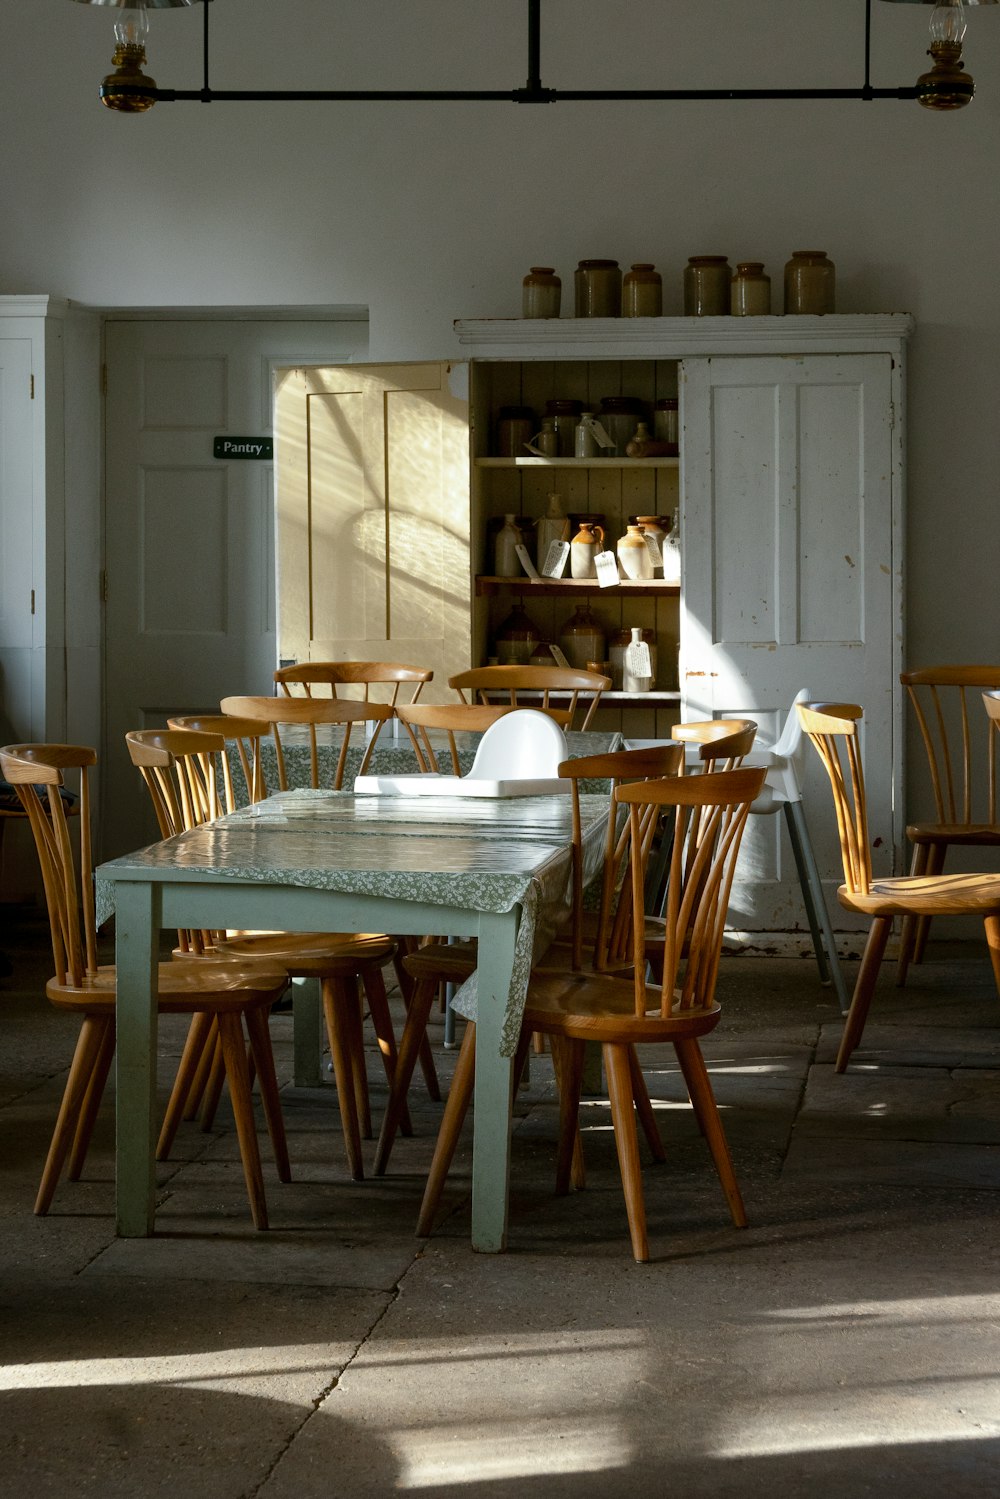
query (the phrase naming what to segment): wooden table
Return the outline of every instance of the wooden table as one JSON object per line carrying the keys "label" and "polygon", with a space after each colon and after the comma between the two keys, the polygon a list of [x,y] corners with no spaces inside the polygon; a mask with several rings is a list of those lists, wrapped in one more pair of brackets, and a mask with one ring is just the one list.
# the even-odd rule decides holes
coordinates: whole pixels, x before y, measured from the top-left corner
{"label": "wooden table", "polygon": [[[468,988],[475,997],[478,1024],[473,1182],[472,1244],[492,1253],[505,1248],[513,1058],[531,963],[569,909],[572,819],[569,797],[513,798],[499,801],[447,798],[406,799],[299,790],[283,793],[204,826],[100,866],[97,872],[98,920],[116,914],[116,957],[118,968],[117,1073],[117,1233],[144,1237],[154,1229],[156,1037],[155,974],[161,928],[187,927],[431,933],[479,937],[480,965]],[[607,795],[582,797],[585,878],[600,865],[609,806]]]}

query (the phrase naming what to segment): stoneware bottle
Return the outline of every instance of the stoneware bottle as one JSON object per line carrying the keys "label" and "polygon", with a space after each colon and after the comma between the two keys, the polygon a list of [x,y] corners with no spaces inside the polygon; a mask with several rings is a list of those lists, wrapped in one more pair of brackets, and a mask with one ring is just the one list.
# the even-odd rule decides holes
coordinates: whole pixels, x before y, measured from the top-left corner
{"label": "stoneware bottle", "polygon": [[653,576],[653,563],[640,525],[629,524],[625,533],[617,542],[617,555],[624,578],[636,581],[650,580]]}
{"label": "stoneware bottle", "polygon": [[738,264],[731,283],[731,314],[737,316],[769,315],[771,310],[771,288],[770,277],[765,274],[763,263],[755,262],[743,262]]}
{"label": "stoneware bottle", "polygon": [[515,548],[522,543],[522,534],[516,523],[516,515],[507,513],[504,518],[504,524],[497,534],[494,549],[494,576],[511,578],[521,576],[524,572]]}
{"label": "stoneware bottle", "polygon": [[684,272],[684,313],[689,316],[705,316],[728,315],[730,311],[730,284],[732,277],[731,269],[725,256],[695,256],[690,258]]}
{"label": "stoneware bottle", "polygon": [[602,526],[589,522],[581,522],[578,530],[571,540],[570,553],[570,563],[571,577],[580,579],[595,578],[596,574],[595,557],[604,549],[604,531]]}
{"label": "stoneware bottle", "polygon": [[587,669],[588,660],[603,660],[605,647],[604,634],[589,605],[581,603],[560,632],[559,644],[570,665],[578,669]]}
{"label": "stoneware bottle", "polygon": [[570,523],[563,509],[562,498],[558,493],[551,493],[547,498],[547,511],[538,521],[536,527],[537,553],[536,563],[539,571],[543,569],[550,546],[553,541],[568,541],[570,537]]}
{"label": "stoneware bottle", "polygon": [[622,275],[617,260],[581,260],[575,273],[575,310],[577,318],[594,317],[616,317],[621,315]]}

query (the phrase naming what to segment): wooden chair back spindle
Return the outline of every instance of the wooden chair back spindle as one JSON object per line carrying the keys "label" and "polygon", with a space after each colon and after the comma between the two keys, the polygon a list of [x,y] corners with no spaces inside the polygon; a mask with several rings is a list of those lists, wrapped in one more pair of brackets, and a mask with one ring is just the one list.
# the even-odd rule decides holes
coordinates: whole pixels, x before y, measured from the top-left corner
{"label": "wooden chair back spindle", "polygon": [[[611,679],[596,673],[570,668],[525,665],[521,666],[490,666],[470,669],[449,678],[449,686],[455,689],[463,702],[486,704],[505,697],[510,706],[538,707],[537,694],[541,693],[541,709],[550,712],[550,697],[570,698],[568,725],[572,726],[581,694],[588,700],[589,704],[581,729],[589,729],[603,693],[611,688]],[[519,699],[518,693],[532,693],[532,698]]]}

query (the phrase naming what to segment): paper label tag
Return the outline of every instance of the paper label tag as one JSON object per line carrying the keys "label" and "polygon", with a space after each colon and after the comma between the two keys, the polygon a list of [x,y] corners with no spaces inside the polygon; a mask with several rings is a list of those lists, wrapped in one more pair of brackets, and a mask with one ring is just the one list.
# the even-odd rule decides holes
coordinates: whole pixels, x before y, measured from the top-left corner
{"label": "paper label tag", "polygon": [[647,532],[643,532],[647,550],[654,567],[661,567],[663,559],[659,543],[656,537]]}
{"label": "paper label tag", "polygon": [[611,551],[604,551],[595,556],[596,575],[600,587],[616,586],[620,581],[617,559],[615,553]]}
{"label": "paper label tag", "polygon": [[563,668],[569,668],[569,663],[564,653],[559,646],[553,643],[548,647],[557,665]]}
{"label": "paper label tag", "polygon": [[651,656],[648,644],[644,641],[631,642],[626,648],[625,657],[625,668],[631,676],[642,678],[651,678],[652,674]]}
{"label": "paper label tag", "polygon": [[542,576],[549,578],[562,578],[570,552],[570,542],[555,540],[551,542],[545,557],[542,569]]}
{"label": "paper label tag", "polygon": [[598,419],[594,418],[588,424],[592,435],[600,447],[605,448],[611,448],[615,446],[615,443]]}
{"label": "paper label tag", "polygon": [[538,578],[539,574],[526,547],[520,543],[515,546],[516,553],[528,578]]}

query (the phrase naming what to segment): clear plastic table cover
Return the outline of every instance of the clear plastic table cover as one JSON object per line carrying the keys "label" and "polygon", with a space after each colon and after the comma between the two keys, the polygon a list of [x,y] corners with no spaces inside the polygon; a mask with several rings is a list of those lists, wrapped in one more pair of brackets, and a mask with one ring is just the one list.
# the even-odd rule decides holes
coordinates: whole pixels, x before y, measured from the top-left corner
{"label": "clear plastic table cover", "polygon": [[[147,875],[168,879],[180,870],[260,884],[300,886],[500,914],[522,907],[503,1035],[503,1055],[514,1054],[530,969],[569,916],[571,892],[571,805],[566,796],[496,801],[408,800],[299,789],[276,795],[198,828],[104,864],[95,873],[98,923],[113,915],[115,879]],[[584,881],[589,881],[600,868],[609,803],[607,793],[581,796]],[[476,975],[455,995],[454,1007],[469,1018],[475,1018]]]}

